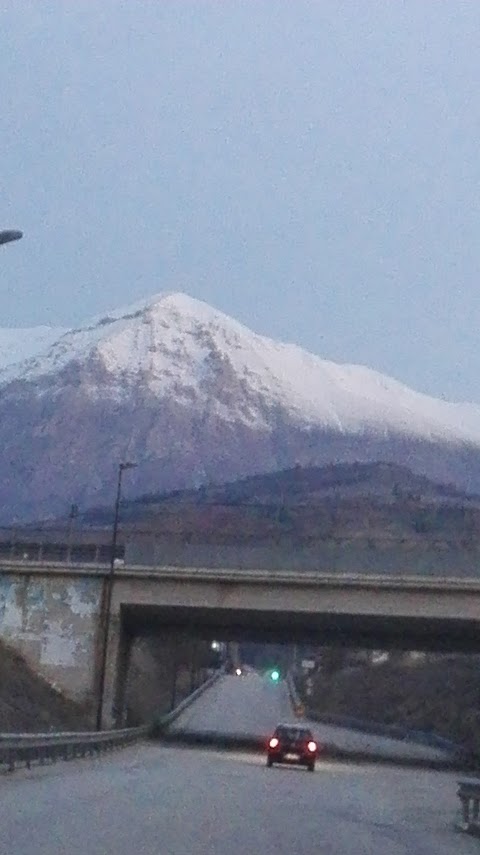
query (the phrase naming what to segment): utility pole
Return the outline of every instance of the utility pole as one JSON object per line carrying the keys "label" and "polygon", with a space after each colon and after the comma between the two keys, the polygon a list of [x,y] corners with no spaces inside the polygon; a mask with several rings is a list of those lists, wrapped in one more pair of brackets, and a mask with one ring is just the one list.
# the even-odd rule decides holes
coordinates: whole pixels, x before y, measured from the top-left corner
{"label": "utility pole", "polygon": [[135,468],[137,464],[129,462],[123,462],[119,464],[112,536],[109,572],[104,581],[100,621],[103,629],[98,698],[96,721],[96,727],[98,731],[102,730],[103,708],[109,634],[111,618],[111,604],[114,578],[120,504],[123,472],[129,469]]}

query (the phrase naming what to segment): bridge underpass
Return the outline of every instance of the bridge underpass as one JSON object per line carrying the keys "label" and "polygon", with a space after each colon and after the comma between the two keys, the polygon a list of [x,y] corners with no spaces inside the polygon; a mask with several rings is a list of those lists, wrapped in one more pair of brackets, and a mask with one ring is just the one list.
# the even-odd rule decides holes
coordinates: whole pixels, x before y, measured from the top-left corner
{"label": "bridge underpass", "polygon": [[[222,633],[233,636],[294,640],[314,638],[320,643],[336,640],[364,646],[472,650],[478,650],[480,635],[480,586],[475,580],[428,580],[411,578],[391,580],[372,578],[367,579],[286,573],[281,574],[166,568],[151,570],[133,568],[115,573],[113,590],[104,697],[104,727],[123,721],[126,679],[132,640],[136,634],[177,629],[194,635],[200,631],[212,638]],[[94,611],[90,608],[89,626],[94,629]],[[97,585],[102,580],[97,574],[94,578]],[[57,584],[62,574],[56,570]]]}
{"label": "bridge underpass", "polygon": [[130,636],[153,635],[165,631],[191,634],[206,641],[217,637],[227,641],[252,641],[268,643],[314,643],[319,645],[336,644],[374,649],[423,650],[457,652],[480,652],[479,622],[468,619],[347,614],[317,613],[300,613],[296,611],[273,612],[269,610],[240,609],[126,604],[121,607],[121,630]]}
{"label": "bridge underpass", "polygon": [[125,604],[120,607],[118,656],[116,677],[115,712],[117,724],[125,724],[125,703],[131,647],[137,638],[169,637],[174,648],[176,640],[190,639],[194,645],[202,640],[207,643],[215,639],[225,642],[255,642],[259,644],[278,644],[289,646],[292,658],[294,645],[334,646],[378,650],[472,653],[480,653],[480,635],[477,621],[452,618],[319,613],[275,612],[264,610]]}

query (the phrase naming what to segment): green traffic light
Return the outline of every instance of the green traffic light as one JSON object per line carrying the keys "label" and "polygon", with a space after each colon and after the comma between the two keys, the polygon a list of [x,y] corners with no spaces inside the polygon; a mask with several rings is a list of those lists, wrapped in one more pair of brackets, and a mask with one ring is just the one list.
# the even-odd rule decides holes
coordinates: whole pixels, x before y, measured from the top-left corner
{"label": "green traffic light", "polygon": [[277,681],[279,680],[280,675],[278,671],[277,670],[273,670],[271,673],[271,679],[276,682]]}

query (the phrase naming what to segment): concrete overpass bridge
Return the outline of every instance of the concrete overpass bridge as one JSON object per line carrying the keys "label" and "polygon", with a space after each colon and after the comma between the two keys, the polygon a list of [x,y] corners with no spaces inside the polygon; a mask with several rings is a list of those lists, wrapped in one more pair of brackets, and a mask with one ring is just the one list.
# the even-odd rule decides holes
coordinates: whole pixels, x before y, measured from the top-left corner
{"label": "concrete overpass bridge", "polygon": [[[112,724],[115,709],[121,718],[131,645],[136,636],[183,632],[195,637],[266,641],[333,643],[338,642],[365,647],[471,651],[480,651],[480,579],[402,576],[348,575],[292,571],[160,566],[133,566],[116,570],[113,585],[105,687],[105,724]],[[108,571],[104,566],[2,561],[0,565],[0,638],[20,651],[34,668],[67,695],[80,701],[93,701],[98,693],[101,652],[101,613],[102,593]]]}

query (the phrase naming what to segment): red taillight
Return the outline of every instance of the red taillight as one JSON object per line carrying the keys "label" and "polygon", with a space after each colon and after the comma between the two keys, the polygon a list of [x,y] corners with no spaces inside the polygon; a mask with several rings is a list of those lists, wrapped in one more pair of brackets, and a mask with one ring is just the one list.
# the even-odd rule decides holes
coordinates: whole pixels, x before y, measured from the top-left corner
{"label": "red taillight", "polygon": [[273,737],[269,742],[269,747],[273,749],[277,747],[279,744],[279,740],[275,737]]}
{"label": "red taillight", "polygon": [[315,752],[317,749],[317,744],[313,741],[309,741],[307,747],[310,752]]}

